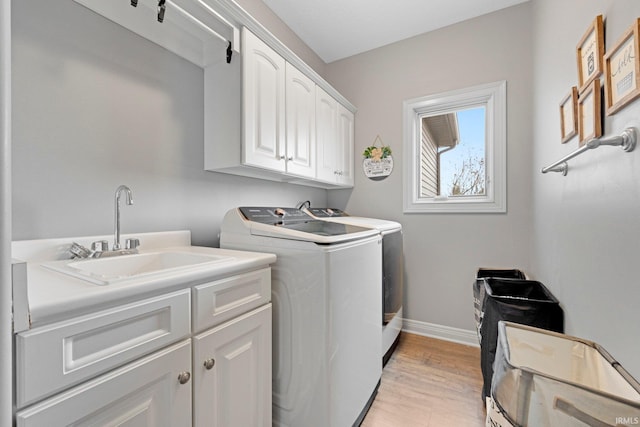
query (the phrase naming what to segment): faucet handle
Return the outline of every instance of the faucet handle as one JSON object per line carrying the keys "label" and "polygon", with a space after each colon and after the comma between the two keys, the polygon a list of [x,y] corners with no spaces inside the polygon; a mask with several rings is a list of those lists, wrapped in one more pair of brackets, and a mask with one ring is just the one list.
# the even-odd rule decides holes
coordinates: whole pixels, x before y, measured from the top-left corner
{"label": "faucet handle", "polygon": [[125,249],[136,249],[138,248],[140,244],[140,240],[137,238],[129,238],[125,240]]}
{"label": "faucet handle", "polygon": [[72,258],[86,258],[90,256],[91,255],[91,251],[90,251],[85,247],[73,241],[68,251],[72,254]]}
{"label": "faucet handle", "polygon": [[106,240],[101,240],[99,241],[94,241],[91,246],[92,251],[95,252],[103,252],[108,251],[108,241]]}

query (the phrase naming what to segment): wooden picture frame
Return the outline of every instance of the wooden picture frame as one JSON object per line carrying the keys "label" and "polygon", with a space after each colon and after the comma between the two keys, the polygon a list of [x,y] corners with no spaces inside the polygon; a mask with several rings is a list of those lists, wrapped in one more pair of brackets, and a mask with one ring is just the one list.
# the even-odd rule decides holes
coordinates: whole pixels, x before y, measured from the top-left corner
{"label": "wooden picture frame", "polygon": [[566,143],[578,133],[578,119],[577,115],[578,99],[578,92],[577,87],[573,86],[569,93],[564,97],[560,103],[560,114],[561,136],[561,143]]}
{"label": "wooden picture frame", "polygon": [[622,36],[610,50],[606,54],[604,58],[605,70],[605,104],[606,114],[610,116],[621,109],[633,100],[640,96],[640,17],[634,23]]}
{"label": "wooden picture frame", "polygon": [[601,87],[599,79],[595,79],[584,91],[579,94],[578,105],[578,123],[579,145],[582,146],[591,139],[602,136],[602,122],[601,99]]}
{"label": "wooden picture frame", "polygon": [[578,84],[579,92],[584,91],[592,81],[599,77],[603,71],[604,39],[604,30],[603,15],[598,15],[594,20],[578,43],[576,51],[578,67]]}

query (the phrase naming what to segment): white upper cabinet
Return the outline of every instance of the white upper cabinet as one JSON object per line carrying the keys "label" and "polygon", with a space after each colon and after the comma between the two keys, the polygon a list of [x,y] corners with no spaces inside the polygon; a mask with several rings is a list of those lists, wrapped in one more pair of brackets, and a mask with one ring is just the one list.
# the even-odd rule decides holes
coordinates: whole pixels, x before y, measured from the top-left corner
{"label": "white upper cabinet", "polygon": [[241,61],[235,60],[230,64],[216,64],[205,68],[205,169],[220,172],[326,188],[342,188],[353,186],[353,113],[333,96],[321,88],[316,81],[247,29],[241,30],[242,48]]}
{"label": "white upper cabinet", "polygon": [[336,162],[337,156],[337,134],[338,102],[319,87],[316,90],[316,103],[317,125],[316,131],[317,139],[317,154],[318,160],[317,177],[322,180],[330,182],[336,181],[337,173],[337,166]]}
{"label": "white upper cabinet", "polygon": [[243,164],[282,172],[286,171],[285,98],[285,60],[262,41],[247,31],[242,31],[242,39],[244,66],[242,70],[243,94],[244,137]]}
{"label": "white upper cabinet", "polygon": [[354,117],[353,113],[340,104],[332,97],[318,86],[316,90],[317,138],[317,157],[318,161],[317,174],[318,179],[346,187],[353,185],[354,179],[353,167],[354,157]]}
{"label": "white upper cabinet", "polygon": [[316,178],[315,161],[315,83],[283,58],[265,43],[244,28],[242,34],[243,57],[242,82],[243,103],[242,107],[244,122],[243,161],[245,165],[254,166],[309,178]]}
{"label": "white upper cabinet", "polygon": [[354,114],[342,105],[338,103],[338,113],[337,126],[338,130],[337,143],[337,158],[336,162],[338,171],[337,178],[339,184],[349,187],[354,185],[354,155],[355,119]]}
{"label": "white upper cabinet", "polygon": [[286,63],[286,117],[287,123],[286,140],[287,146],[286,153],[286,172],[310,178],[315,178],[316,172],[316,138],[315,83],[291,64]]}

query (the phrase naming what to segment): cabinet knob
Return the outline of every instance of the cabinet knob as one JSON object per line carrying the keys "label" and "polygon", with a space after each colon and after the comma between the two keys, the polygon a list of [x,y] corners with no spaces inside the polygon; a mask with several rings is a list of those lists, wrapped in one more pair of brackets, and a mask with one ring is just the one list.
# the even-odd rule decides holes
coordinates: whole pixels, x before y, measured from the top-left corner
{"label": "cabinet knob", "polygon": [[214,366],[215,364],[215,360],[212,358],[208,359],[207,358],[204,362],[204,366],[207,370],[211,370]]}
{"label": "cabinet knob", "polygon": [[280,161],[281,160],[284,160],[286,158],[284,157],[286,156],[283,155],[279,156]]}
{"label": "cabinet knob", "polygon": [[186,372],[181,372],[178,376],[178,380],[180,384],[185,384],[188,382],[189,382],[191,374],[189,372],[185,371]]}
{"label": "cabinet knob", "polygon": [[293,161],[293,157],[289,157],[288,159],[287,157],[287,161]]}

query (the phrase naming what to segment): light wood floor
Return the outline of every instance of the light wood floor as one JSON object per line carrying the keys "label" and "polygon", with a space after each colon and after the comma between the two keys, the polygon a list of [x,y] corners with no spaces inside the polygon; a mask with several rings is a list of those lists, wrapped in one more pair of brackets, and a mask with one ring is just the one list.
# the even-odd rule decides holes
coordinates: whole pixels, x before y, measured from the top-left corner
{"label": "light wood floor", "polygon": [[483,427],[485,420],[485,410],[481,399],[482,377],[480,369],[480,349],[407,333],[402,333],[398,347],[383,371],[380,387],[376,398],[363,422],[361,427]]}

